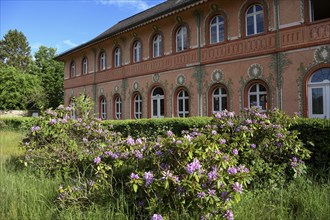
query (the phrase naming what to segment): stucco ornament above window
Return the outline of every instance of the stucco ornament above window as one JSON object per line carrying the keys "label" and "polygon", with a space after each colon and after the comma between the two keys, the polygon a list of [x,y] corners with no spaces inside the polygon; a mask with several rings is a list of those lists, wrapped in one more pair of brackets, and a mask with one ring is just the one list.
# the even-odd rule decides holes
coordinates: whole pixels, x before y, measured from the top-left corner
{"label": "stucco ornament above window", "polygon": [[220,82],[223,78],[223,74],[224,75],[222,70],[217,70],[219,69],[215,70],[214,70],[212,74],[212,81],[216,82]]}
{"label": "stucco ornament above window", "polygon": [[71,96],[74,95],[74,90],[72,89],[71,88],[70,93]]}
{"label": "stucco ornament above window", "polygon": [[104,89],[102,87],[99,91],[100,94],[104,94]]}
{"label": "stucco ornament above window", "polygon": [[177,84],[179,85],[183,85],[185,82],[185,77],[183,75],[179,75],[177,78]]}
{"label": "stucco ornament above window", "polygon": [[119,88],[117,84],[114,88],[114,91],[117,92],[119,91]]}
{"label": "stucco ornament above window", "polygon": [[258,78],[262,75],[263,69],[261,65],[259,64],[253,64],[249,67],[248,72],[249,79],[250,78]]}
{"label": "stucco ornament above window", "polygon": [[330,56],[330,48],[326,46],[322,46],[317,49],[316,50],[314,54],[314,58],[317,64],[318,63],[325,63],[329,62]]}
{"label": "stucco ornament above window", "polygon": [[133,84],[133,88],[134,90],[138,90],[139,86],[138,82],[134,82]]}
{"label": "stucco ornament above window", "polygon": [[153,74],[152,78],[153,82],[159,82],[160,77],[159,74]]}

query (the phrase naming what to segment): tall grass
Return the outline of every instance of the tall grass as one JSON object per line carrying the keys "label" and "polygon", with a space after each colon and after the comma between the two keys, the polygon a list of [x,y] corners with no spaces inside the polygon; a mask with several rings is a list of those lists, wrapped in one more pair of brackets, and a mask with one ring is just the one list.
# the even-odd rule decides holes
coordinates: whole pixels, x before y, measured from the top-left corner
{"label": "tall grass", "polygon": [[330,219],[330,177],[327,182],[320,184],[315,181],[311,181],[305,178],[300,177],[281,189],[269,191],[250,192],[243,196],[243,199],[234,210],[236,217],[235,219],[243,220],[247,219],[252,220],[280,220],[278,219],[287,220],[325,220]]}
{"label": "tall grass", "polygon": [[23,136],[21,133],[10,131],[2,131],[0,133],[0,220],[36,220],[61,219],[65,220],[86,219],[128,219],[126,220],[134,219],[134,213],[127,207],[130,207],[127,202],[123,193],[106,204],[95,204],[88,207],[73,207],[66,209],[60,209],[54,202],[57,196],[57,190],[62,180],[55,178],[51,179],[40,175],[37,176],[27,169],[13,169],[13,167],[23,152],[18,146]]}
{"label": "tall grass", "polygon": [[[13,169],[10,165],[23,153],[18,146],[23,134],[11,131],[0,131],[0,220],[19,220],[29,219],[33,220],[56,219],[70,220],[91,219],[95,220],[102,219],[128,220],[135,219],[141,219],[132,208],[123,192],[119,192],[117,197],[109,199],[106,203],[100,204],[94,204],[87,207],[70,207],[66,209],[61,209],[54,204],[57,194],[57,189],[61,181],[56,178],[52,179],[35,175],[27,169]],[[299,178],[288,185],[276,191],[257,191],[245,193],[242,200],[234,209],[235,219],[242,220],[315,220],[325,220],[330,219],[330,177],[326,181],[321,183],[315,180],[309,180],[306,178]],[[183,210],[169,210],[173,219],[198,219]]]}

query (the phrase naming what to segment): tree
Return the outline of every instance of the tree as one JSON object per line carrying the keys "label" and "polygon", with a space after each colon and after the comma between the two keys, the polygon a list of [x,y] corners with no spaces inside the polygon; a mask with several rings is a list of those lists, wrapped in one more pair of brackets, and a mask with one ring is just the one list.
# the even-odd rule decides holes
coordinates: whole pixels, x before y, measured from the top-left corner
{"label": "tree", "polygon": [[27,40],[27,39],[23,33],[14,29],[16,30],[9,30],[8,32],[0,42],[0,66],[12,66],[16,68],[21,70],[23,72],[27,72],[29,66],[32,62],[31,49]]}
{"label": "tree", "polygon": [[29,74],[24,74],[19,70],[13,67],[9,66],[2,66],[0,69],[0,110],[25,109],[39,109],[43,107],[45,100],[44,90],[41,85],[38,76],[33,75]]}
{"label": "tree", "polygon": [[43,46],[40,46],[38,50],[35,54],[35,62],[37,66],[40,70],[40,74],[41,84],[45,90],[47,101],[46,107],[50,107],[55,108],[59,105],[63,103],[64,91],[63,85],[64,77],[64,70],[63,63],[53,60],[56,56],[56,50],[57,49]]}

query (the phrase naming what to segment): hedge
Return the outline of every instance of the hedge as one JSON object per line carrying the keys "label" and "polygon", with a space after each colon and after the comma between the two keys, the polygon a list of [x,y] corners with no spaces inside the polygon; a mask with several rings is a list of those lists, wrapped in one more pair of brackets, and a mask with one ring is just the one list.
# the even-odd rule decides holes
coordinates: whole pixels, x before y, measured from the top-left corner
{"label": "hedge", "polygon": [[150,139],[155,139],[160,134],[166,131],[170,130],[176,135],[181,135],[181,131],[186,130],[193,128],[200,128],[210,123],[212,117],[192,117],[188,118],[174,118],[152,119],[126,120],[111,120],[103,121],[102,124],[109,129],[112,129],[118,132],[122,133],[123,136],[130,136],[134,138],[141,137],[141,136],[146,137]]}
{"label": "hedge", "polygon": [[318,119],[300,118],[297,124],[292,127],[292,130],[298,130],[300,134],[298,136],[307,146],[312,153],[312,158],[308,161],[310,166],[316,168],[318,173],[320,173],[320,169],[324,171],[330,172],[330,120]]}
{"label": "hedge", "polygon": [[0,118],[0,130],[4,129],[13,130],[27,131],[33,124],[36,119],[37,118],[29,117],[2,117],[4,118]]}

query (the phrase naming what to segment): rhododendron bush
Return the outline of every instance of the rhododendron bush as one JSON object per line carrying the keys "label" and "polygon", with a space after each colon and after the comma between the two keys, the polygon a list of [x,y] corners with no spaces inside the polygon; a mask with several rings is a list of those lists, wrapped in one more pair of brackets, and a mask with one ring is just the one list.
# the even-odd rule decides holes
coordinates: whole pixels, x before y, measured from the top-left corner
{"label": "rhododendron bush", "polygon": [[119,191],[124,191],[132,207],[141,218],[158,219],[171,219],[171,210],[184,210],[195,217],[206,219],[233,219],[232,207],[240,200],[245,191],[257,187],[275,187],[288,181],[296,175],[303,173],[305,168],[303,160],[309,157],[309,153],[297,138],[297,133],[287,131],[294,120],[275,109],[267,114],[261,112],[257,109],[247,109],[239,115],[226,111],[215,114],[211,124],[202,129],[192,129],[188,131],[182,131],[182,136],[176,136],[169,130],[163,132],[155,142],[145,137],[134,138],[130,137],[123,137],[117,132],[107,130],[102,127],[99,119],[92,118],[90,100],[82,97],[78,97],[74,106],[66,107],[61,106],[54,110],[47,110],[32,128],[28,136],[24,141],[23,146],[26,150],[24,162],[27,166],[41,170],[50,175],[62,175],[64,179],[63,185],[59,186],[58,204],[63,207],[74,205],[86,205],[118,196]]}

